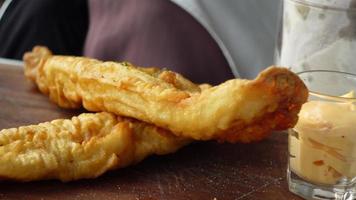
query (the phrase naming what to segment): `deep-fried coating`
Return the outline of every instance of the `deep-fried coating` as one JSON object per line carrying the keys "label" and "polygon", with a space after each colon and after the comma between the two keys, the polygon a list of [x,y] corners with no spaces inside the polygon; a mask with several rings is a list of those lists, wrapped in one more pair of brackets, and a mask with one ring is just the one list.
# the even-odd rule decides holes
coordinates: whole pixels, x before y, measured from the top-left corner
{"label": "deep-fried coating", "polygon": [[[189,137],[198,140],[216,139],[220,141],[239,142],[247,142],[259,140],[265,137],[273,130],[279,130],[293,127],[297,120],[297,115],[302,105],[307,99],[307,90],[304,84],[295,74],[284,68],[271,67],[262,72],[255,80],[241,80],[237,79],[231,80],[214,87],[204,86],[202,90],[197,84],[195,89],[191,82],[173,72],[167,71],[154,72],[123,63],[103,62],[93,59],[80,57],[60,56],[53,56],[48,49],[41,47],[35,47],[33,51],[25,54],[24,58],[26,76],[35,81],[42,92],[49,95],[51,100],[63,107],[72,108],[83,106],[90,111],[108,111],[120,115],[136,118],[170,130],[178,136]],[[190,84],[179,84],[183,81]]]}
{"label": "deep-fried coating", "polygon": [[189,140],[177,137],[167,131],[152,125],[125,118],[117,117],[112,114],[103,112],[94,114],[93,113],[83,114],[71,119],[60,119],[35,125],[25,126],[17,128],[7,129],[0,131],[0,178],[5,179],[24,181],[29,181],[47,179],[58,179],[62,181],[67,181],[88,178],[94,178],[109,170],[120,168],[137,163],[149,155],[156,154],[167,154],[175,151],[189,142]]}

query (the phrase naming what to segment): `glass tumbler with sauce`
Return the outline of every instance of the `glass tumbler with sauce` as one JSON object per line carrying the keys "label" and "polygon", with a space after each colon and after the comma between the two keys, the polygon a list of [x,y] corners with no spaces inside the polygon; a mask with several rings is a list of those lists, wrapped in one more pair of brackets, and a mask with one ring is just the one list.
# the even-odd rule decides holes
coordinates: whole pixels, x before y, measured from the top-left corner
{"label": "glass tumbler with sauce", "polygon": [[311,70],[297,73],[309,89],[309,100],[302,107],[297,124],[294,128],[289,130],[288,136],[289,154],[288,178],[289,190],[294,193],[307,199],[356,199],[356,100],[355,96],[356,82],[356,75],[349,73],[326,70]]}

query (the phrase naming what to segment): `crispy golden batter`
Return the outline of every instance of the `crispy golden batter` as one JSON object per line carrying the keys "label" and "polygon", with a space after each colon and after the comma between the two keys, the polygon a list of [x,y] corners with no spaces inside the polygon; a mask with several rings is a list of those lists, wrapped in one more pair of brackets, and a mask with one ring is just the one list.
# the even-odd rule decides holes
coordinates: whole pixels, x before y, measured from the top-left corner
{"label": "crispy golden batter", "polygon": [[62,181],[67,181],[85,178],[94,178],[109,170],[124,167],[128,165],[137,163],[149,155],[156,154],[167,154],[175,151],[189,142],[187,139],[179,138],[164,130],[155,126],[125,118],[121,118],[109,113],[104,112],[93,114],[94,113],[82,114],[71,119],[60,119],[35,125],[25,126],[17,128],[7,129],[0,131],[0,178],[22,181],[27,181],[47,179],[58,179]]}
{"label": "crispy golden batter", "polygon": [[103,62],[90,58],[63,56],[53,56],[49,50],[43,47],[35,47],[32,52],[28,52],[24,56],[26,76],[35,81],[42,92],[49,95],[51,100],[63,107],[70,108],[76,108],[82,106],[91,111],[108,111],[120,115],[127,116],[142,120],[170,130],[178,136],[184,136],[199,140],[216,139],[220,141],[239,142],[247,142],[259,140],[265,137],[273,130],[285,129],[294,126],[297,120],[297,116],[302,104],[307,100],[307,90],[304,84],[295,74],[284,68],[271,67],[262,72],[255,80],[230,80],[215,87],[195,85],[174,72],[137,68],[127,63]]}

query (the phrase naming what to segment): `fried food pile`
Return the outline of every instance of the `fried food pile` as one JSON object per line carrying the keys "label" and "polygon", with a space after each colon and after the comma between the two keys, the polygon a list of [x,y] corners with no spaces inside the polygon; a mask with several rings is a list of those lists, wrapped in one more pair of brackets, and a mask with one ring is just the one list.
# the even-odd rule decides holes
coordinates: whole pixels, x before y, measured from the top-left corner
{"label": "fried food pile", "polygon": [[94,178],[109,170],[124,167],[138,162],[150,155],[155,154],[159,155],[172,153],[194,140],[217,140],[221,142],[250,142],[264,139],[274,130],[281,130],[295,126],[302,103],[306,102],[308,92],[304,84],[295,74],[284,68],[271,67],[260,73],[255,80],[233,79],[216,86],[194,84],[179,74],[168,70],[136,67],[129,63],[104,62],[90,58],[66,56],[54,56],[47,48],[38,46],[24,55],[25,75],[37,85],[41,92],[49,96],[50,100],[64,108],[84,108],[97,113],[85,113],[71,119],[61,119],[34,125],[2,130],[0,134],[0,177],[13,180],[24,181],[47,179],[56,179],[67,181],[85,178]]}
{"label": "fried food pile", "polygon": [[68,181],[86,178],[94,178],[109,170],[125,167],[138,162],[150,155],[155,154],[160,155],[174,152],[181,147],[189,143],[190,140],[174,136],[167,131],[156,126],[135,120],[116,116],[106,112],[99,113],[85,113],[71,119],[60,119],[35,125],[25,126],[17,128],[5,129],[0,132],[0,178],[22,181],[27,181],[47,179],[58,179],[62,181]]}
{"label": "fried food pile", "polygon": [[39,89],[50,97],[52,101],[65,108],[78,108],[82,106],[89,111],[106,111],[119,115],[131,117],[166,129],[178,136],[191,138],[195,140],[214,140],[233,142],[249,142],[264,139],[272,130],[282,130],[294,126],[297,120],[297,116],[302,104],[306,101],[308,92],[304,84],[296,75],[285,68],[271,67],[260,73],[256,80],[248,80],[234,79],[213,87],[206,86],[203,90],[177,73],[169,71],[151,70],[144,70],[127,63],[106,62],[82,57],[60,56],[55,56],[45,47],[35,47],[32,52],[26,53],[24,57],[25,67],[25,75],[36,83]]}

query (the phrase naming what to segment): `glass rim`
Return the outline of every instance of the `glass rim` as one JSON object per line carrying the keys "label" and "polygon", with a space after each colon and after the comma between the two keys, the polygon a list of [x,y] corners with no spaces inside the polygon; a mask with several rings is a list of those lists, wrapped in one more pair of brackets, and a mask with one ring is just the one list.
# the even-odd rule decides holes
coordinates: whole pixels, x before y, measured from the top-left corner
{"label": "glass rim", "polygon": [[[316,96],[320,96],[324,97],[338,100],[343,101],[349,101],[356,102],[356,97],[346,97],[338,96],[327,94],[320,92],[313,91],[308,89],[310,94],[312,94]],[[324,73],[334,73],[341,74],[345,75],[352,76],[356,79],[356,74],[351,73],[347,72],[338,71],[330,70],[307,70],[299,72],[296,73],[301,79],[300,75],[303,74],[319,72]]]}
{"label": "glass rim", "polygon": [[340,11],[355,11],[356,13],[356,8],[342,7],[335,6],[331,5],[327,5],[320,3],[311,2],[310,0],[288,0],[293,2],[298,3],[303,5],[317,8],[322,9],[326,9]]}

